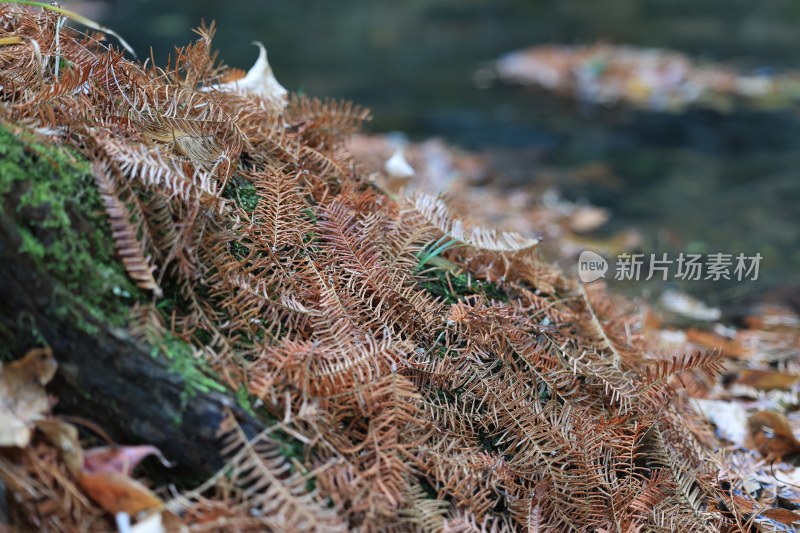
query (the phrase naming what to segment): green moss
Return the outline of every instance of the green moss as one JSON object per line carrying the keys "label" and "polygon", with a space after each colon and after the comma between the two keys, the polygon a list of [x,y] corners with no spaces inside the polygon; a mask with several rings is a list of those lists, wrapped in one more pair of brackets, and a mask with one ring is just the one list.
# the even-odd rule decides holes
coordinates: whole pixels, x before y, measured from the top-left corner
{"label": "green moss", "polygon": [[[16,135],[0,124],[0,196],[4,210],[15,210],[22,242],[19,253],[29,256],[66,289],[57,302],[56,315],[63,317],[70,315],[77,299],[96,319],[115,326],[123,326],[128,307],[143,296],[128,278],[121,263],[116,259],[113,241],[101,200],[95,186],[89,163],[83,158],[69,149],[56,145],[45,144],[28,134]],[[87,325],[83,320],[78,326]]]}
{"label": "green moss", "polygon": [[24,228],[20,228],[20,233],[22,240],[22,244],[19,250],[20,253],[28,254],[39,260],[44,259],[46,255],[46,251],[43,245],[33,236],[31,232]]}
{"label": "green moss", "polygon": [[[83,309],[102,323],[120,327],[125,325],[129,307],[146,297],[129,279],[116,254],[104,208],[96,188],[89,163],[79,155],[65,147],[44,144],[28,134],[15,135],[0,124],[0,196],[4,210],[15,210],[22,242],[18,253],[28,256],[58,282],[54,290],[53,316],[76,325],[88,333],[97,333],[97,327],[85,319]],[[180,338],[168,336],[153,349],[153,356],[162,354],[169,360],[169,369],[185,379],[181,410],[194,395],[214,390],[222,392],[226,389],[211,376],[206,361],[195,357],[192,348]],[[174,306],[174,302],[165,299],[160,308]],[[34,324],[19,331],[35,329]]]}
{"label": "green moss", "polygon": [[234,257],[240,260],[242,260],[249,256],[250,250],[246,245],[241,242],[237,241],[230,242],[230,250]]}
{"label": "green moss", "polygon": [[433,295],[442,299],[447,303],[454,304],[468,296],[475,295],[482,295],[492,300],[507,302],[509,296],[495,283],[476,279],[468,273],[462,273],[458,274],[442,268],[432,268],[426,270],[420,286]]}
{"label": "green moss", "polygon": [[[151,356],[156,357],[163,354],[169,362],[169,370],[183,377],[185,386],[181,396],[181,411],[189,401],[199,393],[208,393],[213,390],[219,392],[226,392],[226,388],[212,377],[211,372],[205,359],[195,357],[195,352],[191,346],[182,339],[168,333],[151,349]],[[180,425],[180,420],[176,420],[176,424]]]}
{"label": "green moss", "polygon": [[253,213],[259,201],[257,190],[254,185],[241,176],[235,175],[230,180],[223,193],[223,197],[234,201],[243,209],[249,213]]}
{"label": "green moss", "polygon": [[246,387],[243,386],[238,389],[236,394],[238,403],[242,409],[249,413],[252,417],[258,417],[253,407],[253,403],[252,397],[249,393]]}

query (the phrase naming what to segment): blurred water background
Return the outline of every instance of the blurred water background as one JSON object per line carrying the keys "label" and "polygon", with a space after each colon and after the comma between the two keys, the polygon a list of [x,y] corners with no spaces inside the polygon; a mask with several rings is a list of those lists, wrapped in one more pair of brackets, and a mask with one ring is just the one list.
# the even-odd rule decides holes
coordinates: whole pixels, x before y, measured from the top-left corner
{"label": "blurred water background", "polygon": [[[724,112],[696,108],[680,114],[592,106],[531,89],[497,83],[478,89],[473,78],[474,72],[506,52],[540,43],[590,44],[600,40],[639,46],[672,48],[695,57],[725,62],[746,71],[763,72],[800,68],[800,3],[795,0],[408,0],[400,1],[366,0],[113,0],[65,3],[98,19],[123,35],[143,57],[152,45],[155,60],[164,61],[174,46],[194,39],[191,29],[204,20],[218,22],[216,45],[227,64],[247,69],[257,56],[251,40],[265,42],[276,75],[286,88],[313,95],[352,99],[373,109],[375,118],[368,128],[373,131],[401,130],[418,139],[434,136],[488,155],[502,168],[507,187],[559,168],[566,177],[556,184],[568,199],[582,198],[613,211],[606,232],[634,226],[644,235],[643,252],[683,251],[763,254],[759,283],[685,283],[677,288],[700,295],[714,305],[730,306],[768,293],[800,301],[800,124],[796,108],[757,112],[742,108]],[[586,168],[602,168],[601,172],[584,172]]]}

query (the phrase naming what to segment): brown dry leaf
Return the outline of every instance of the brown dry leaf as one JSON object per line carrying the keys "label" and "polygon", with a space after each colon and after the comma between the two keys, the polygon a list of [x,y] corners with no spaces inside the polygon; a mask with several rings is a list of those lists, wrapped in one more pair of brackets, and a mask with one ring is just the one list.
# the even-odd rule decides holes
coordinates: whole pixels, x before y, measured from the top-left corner
{"label": "brown dry leaf", "polygon": [[755,369],[742,369],[739,373],[735,380],[735,383],[749,386],[759,390],[767,391],[776,390],[788,390],[800,380],[800,376],[793,375],[775,371]]}
{"label": "brown dry leaf", "polygon": [[158,448],[148,445],[135,446],[101,447],[84,451],[82,469],[77,483],[91,499],[111,514],[126,513],[132,517],[143,511],[163,509],[163,502],[147,487],[130,477],[133,470],[143,459],[151,455],[156,455],[165,465],[170,466]]}
{"label": "brown dry leaf", "polygon": [[31,437],[31,426],[34,421],[41,419],[50,407],[44,386],[53,378],[57,368],[57,364],[49,348],[36,348],[31,350],[21,359],[0,367],[0,446],[26,447]]}
{"label": "brown dry leaf", "polygon": [[689,328],[686,332],[688,341],[703,347],[710,348],[718,348],[723,350],[725,356],[740,359],[749,357],[753,353],[743,346],[736,339],[730,339],[713,332],[693,328]]}
{"label": "brown dry leaf", "polygon": [[722,510],[729,517],[732,510],[735,512],[735,516],[750,516],[757,508],[757,504],[750,499],[735,493],[730,493],[726,491],[726,492],[722,494],[722,498],[716,503],[716,507]]}
{"label": "brown dry leaf", "polygon": [[750,444],[769,460],[778,460],[787,455],[797,452],[800,448],[800,444],[796,439],[785,416],[779,413],[771,411],[762,411],[752,414],[748,420],[748,428]]}
{"label": "brown dry leaf", "polygon": [[760,314],[751,316],[745,318],[745,322],[751,330],[760,331],[768,331],[780,333],[785,333],[796,334],[800,328],[800,318],[793,312],[781,306],[764,305],[759,308]]}
{"label": "brown dry leaf", "polygon": [[800,520],[800,514],[787,509],[779,508],[765,509],[760,514],[761,517],[770,519],[785,525],[790,525],[794,524]]}
{"label": "brown dry leaf", "polygon": [[36,428],[44,434],[47,438],[60,452],[61,458],[71,475],[77,478],[80,474],[84,460],[83,451],[81,447],[77,430],[75,426],[61,420],[51,418],[43,420],[36,421]]}
{"label": "brown dry leaf", "polygon": [[220,80],[223,83],[233,82],[234,81],[239,80],[245,77],[246,73],[243,69],[238,68],[230,68],[227,72]]}
{"label": "brown dry leaf", "polygon": [[105,510],[114,515],[121,512],[134,516],[143,511],[160,509],[164,506],[162,500],[143,484],[123,474],[115,472],[102,472],[93,474],[84,474],[78,479],[78,484],[88,496]]}
{"label": "brown dry leaf", "polygon": [[657,313],[650,308],[646,308],[642,319],[642,323],[643,329],[650,331],[657,332],[661,327],[663,322],[663,318]]}
{"label": "brown dry leaf", "polygon": [[583,250],[592,250],[604,256],[612,256],[635,249],[640,246],[642,242],[642,235],[636,231],[631,229],[616,233],[608,238],[594,238],[586,237],[576,234],[566,234],[562,238],[561,246],[565,249],[563,253],[567,256],[576,256]]}

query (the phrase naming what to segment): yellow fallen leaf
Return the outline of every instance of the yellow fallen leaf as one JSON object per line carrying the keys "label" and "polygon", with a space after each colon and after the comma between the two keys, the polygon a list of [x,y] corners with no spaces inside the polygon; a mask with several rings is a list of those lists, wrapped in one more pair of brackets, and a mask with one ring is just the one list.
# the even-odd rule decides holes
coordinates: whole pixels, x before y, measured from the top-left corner
{"label": "yellow fallen leaf", "polygon": [[29,351],[23,358],[0,367],[0,446],[8,446],[25,447],[30,441],[32,424],[43,417],[50,407],[44,386],[53,378],[57,368],[57,364],[49,348],[37,348]]}
{"label": "yellow fallen leaf", "polygon": [[14,44],[18,44],[22,42],[22,38],[18,35],[11,35],[9,36],[0,37],[0,46],[10,45]]}
{"label": "yellow fallen leaf", "polygon": [[689,328],[686,332],[688,341],[703,347],[713,349],[717,348],[721,349],[726,357],[741,359],[746,358],[752,355],[751,351],[742,346],[737,340],[727,338],[716,333],[695,328]]}
{"label": "yellow fallen leaf", "polygon": [[113,515],[123,512],[135,517],[139,512],[160,509],[164,506],[162,500],[143,484],[123,474],[115,472],[101,472],[93,474],[83,474],[78,480],[78,484],[85,493],[102,508]]}

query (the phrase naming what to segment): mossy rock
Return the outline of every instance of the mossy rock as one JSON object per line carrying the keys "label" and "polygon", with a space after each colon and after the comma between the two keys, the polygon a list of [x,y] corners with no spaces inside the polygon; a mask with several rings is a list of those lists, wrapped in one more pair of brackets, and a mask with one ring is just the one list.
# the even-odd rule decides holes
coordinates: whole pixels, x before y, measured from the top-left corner
{"label": "mossy rock", "polygon": [[[89,333],[97,333],[97,326],[84,319],[84,312],[108,327],[124,327],[132,304],[147,301],[148,296],[131,282],[116,254],[110,226],[88,161],[80,154],[66,147],[40,139],[26,131],[0,124],[0,195],[3,211],[15,222],[23,243],[16,252],[30,259],[55,282],[56,288],[52,297],[52,309],[55,316],[68,321]],[[224,392],[225,388],[212,378],[205,362],[195,358],[191,347],[180,339],[170,336],[150,352],[155,357],[162,353],[169,362],[169,369],[183,376],[186,385],[183,404],[199,392],[217,391]],[[30,333],[30,338],[19,338],[0,347],[0,357],[7,359],[19,356],[22,350],[33,342],[41,341],[37,326],[21,316],[22,327]]]}
{"label": "mossy rock", "polygon": [[[122,265],[116,258],[111,232],[99,194],[95,186],[88,161],[68,148],[43,142],[27,132],[14,133],[9,126],[0,125],[0,193],[3,209],[18,225],[23,244],[18,252],[32,258],[66,293],[54,295],[55,312],[63,316],[70,315],[77,299],[90,315],[112,326],[124,326],[128,308],[145,296],[129,280]],[[82,320],[78,326],[90,327]]]}
{"label": "mossy rock", "polygon": [[60,367],[48,391],[59,399],[54,412],[85,418],[105,429],[117,442],[132,443],[143,442],[155,445],[179,465],[171,472],[170,479],[195,480],[208,475],[222,465],[217,431],[223,419],[232,414],[250,437],[263,431],[265,419],[258,410],[240,408],[235,394],[225,388],[186,340],[170,334],[149,346],[131,337],[125,326],[133,304],[149,302],[151,295],[134,287],[118,258],[107,219],[88,161],[78,153],[15,126],[0,124],[0,295],[0,358],[17,358],[32,346],[51,345]]}

